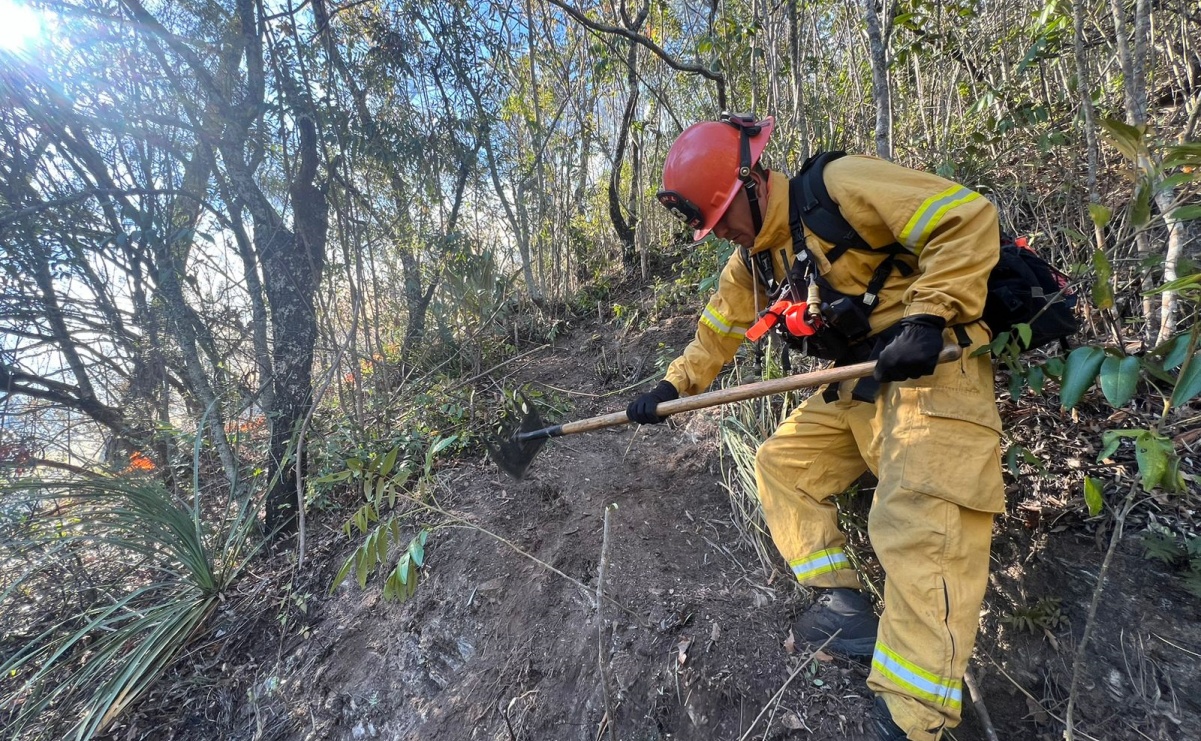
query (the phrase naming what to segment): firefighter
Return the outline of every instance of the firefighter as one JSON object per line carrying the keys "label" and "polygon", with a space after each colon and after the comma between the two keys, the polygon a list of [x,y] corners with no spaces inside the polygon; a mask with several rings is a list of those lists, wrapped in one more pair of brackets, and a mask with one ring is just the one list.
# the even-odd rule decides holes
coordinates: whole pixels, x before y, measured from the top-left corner
{"label": "firefighter", "polygon": [[[994,395],[991,357],[975,352],[991,340],[981,320],[989,273],[1000,255],[998,220],[994,205],[974,191],[939,177],[862,155],[827,159],[819,176],[839,214],[866,243],[855,249],[838,248],[802,227],[790,215],[790,179],[759,162],[774,128],[774,119],[723,115],[722,120],[697,123],[680,134],[666,157],[660,201],[701,239],[711,233],[738,246],[721,273],[718,289],[701,313],[695,337],[653,390],[634,399],[626,413],[642,425],[664,421],[654,413],[658,403],[704,391],[734,354],[781,284],[802,282],[823,313],[840,298],[857,311],[864,331],[839,334],[839,317],[826,315],[815,346],[838,348],[835,365],[877,358],[875,376],[817,390],[760,446],[755,460],[758,493],[774,543],[801,585],[814,589],[818,597],[793,625],[797,638],[818,645],[834,634],[830,647],[845,654],[872,657],[868,686],[877,695],[869,726],[878,738],[934,741],[961,721],[962,679],[972,652],[986,586],[993,517],[1004,507],[999,444],[1001,426]],[[868,470],[879,479],[868,519],[869,537],[886,575],[879,619],[845,553],[833,498]],[[963,345],[962,359],[938,365],[938,354],[946,342]]]}

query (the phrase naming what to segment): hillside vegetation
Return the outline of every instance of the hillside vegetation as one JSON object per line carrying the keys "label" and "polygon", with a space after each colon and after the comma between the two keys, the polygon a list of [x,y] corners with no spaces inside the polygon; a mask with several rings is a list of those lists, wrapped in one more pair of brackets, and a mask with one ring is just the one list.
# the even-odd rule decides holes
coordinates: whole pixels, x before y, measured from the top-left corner
{"label": "hillside vegetation", "polygon": [[[803,393],[687,414],[660,428],[623,428],[550,442],[522,482],[506,478],[484,454],[486,437],[514,418],[519,389],[549,424],[617,410],[656,381],[687,342],[731,244],[712,238],[696,247],[655,199],[666,150],[684,127],[729,109],[777,119],[765,165],[792,173],[813,153],[833,149],[879,156],[965,183],[997,204],[1003,225],[1068,274],[1082,328],[1070,344],[1019,355],[1007,334],[994,342],[1009,506],[994,532],[993,573],[969,683],[975,703],[954,739],[1177,739],[1201,737],[1201,482],[1201,323],[1201,7],[1195,0],[690,2],[292,0],[0,0],[0,735],[5,738],[236,739],[854,739],[870,702],[863,665],[794,645],[788,626],[808,602],[768,540],[754,494],[752,452]],[[855,565],[880,584],[864,523],[873,481],[863,479],[839,501]],[[719,385],[780,374],[778,350],[745,348]]]}

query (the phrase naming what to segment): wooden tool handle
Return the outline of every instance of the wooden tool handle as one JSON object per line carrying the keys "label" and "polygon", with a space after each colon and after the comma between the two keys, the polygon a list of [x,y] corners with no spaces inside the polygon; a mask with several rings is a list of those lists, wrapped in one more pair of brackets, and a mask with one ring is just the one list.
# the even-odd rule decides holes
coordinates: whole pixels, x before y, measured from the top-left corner
{"label": "wooden tool handle", "polygon": [[[655,410],[659,416],[666,416],[799,389],[840,382],[871,375],[876,367],[876,360],[862,363],[825,369],[742,385],[660,403]],[[554,436],[574,434],[630,423],[625,410],[605,415],[563,424],[555,429]],[[963,351],[958,345],[946,345],[940,353],[939,364],[960,359]]]}

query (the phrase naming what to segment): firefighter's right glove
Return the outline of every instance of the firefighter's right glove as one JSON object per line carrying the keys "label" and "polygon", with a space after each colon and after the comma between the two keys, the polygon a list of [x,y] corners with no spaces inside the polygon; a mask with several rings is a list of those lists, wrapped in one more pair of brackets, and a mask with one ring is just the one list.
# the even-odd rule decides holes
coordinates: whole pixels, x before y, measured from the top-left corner
{"label": "firefighter's right glove", "polygon": [[914,379],[933,373],[938,364],[939,355],[943,347],[942,332],[946,325],[945,319],[936,315],[918,314],[901,319],[901,331],[880,353],[874,373],[875,380],[882,382],[890,382]]}
{"label": "firefighter's right glove", "polygon": [[663,379],[652,391],[642,394],[627,406],[627,417],[633,422],[640,424],[654,424],[663,422],[667,418],[656,415],[655,410],[660,403],[677,399],[679,395],[674,385]]}

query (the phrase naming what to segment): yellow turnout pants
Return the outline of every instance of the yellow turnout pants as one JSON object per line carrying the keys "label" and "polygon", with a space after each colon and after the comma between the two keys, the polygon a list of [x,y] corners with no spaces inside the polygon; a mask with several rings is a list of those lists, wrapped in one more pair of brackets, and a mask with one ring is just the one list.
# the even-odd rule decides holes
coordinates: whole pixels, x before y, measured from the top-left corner
{"label": "yellow turnout pants", "polygon": [[[894,720],[915,741],[932,741],[960,721],[963,697],[962,678],[973,650],[987,577],[993,515],[1005,508],[999,446],[1000,424],[995,401],[990,357],[970,357],[975,348],[989,341],[983,326],[976,324],[966,327],[973,344],[959,361],[941,365],[933,375],[906,382],[882,384],[875,403],[851,400],[851,382],[843,385],[836,401],[825,402],[821,389],[803,404],[762,444],[755,459],[758,491],[773,540],[801,584],[812,587],[862,587],[843,550],[845,538],[838,528],[836,508],[829,498],[845,490],[868,469],[879,478],[868,521],[869,538],[886,573],[884,603],[868,686],[885,699]],[[955,334],[948,329],[943,338],[953,343]]]}

